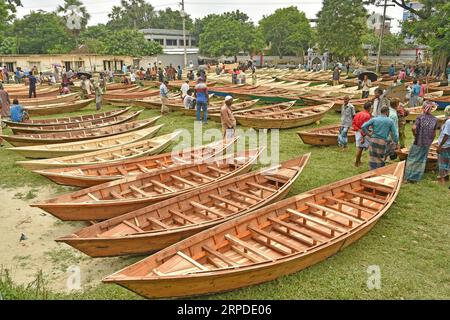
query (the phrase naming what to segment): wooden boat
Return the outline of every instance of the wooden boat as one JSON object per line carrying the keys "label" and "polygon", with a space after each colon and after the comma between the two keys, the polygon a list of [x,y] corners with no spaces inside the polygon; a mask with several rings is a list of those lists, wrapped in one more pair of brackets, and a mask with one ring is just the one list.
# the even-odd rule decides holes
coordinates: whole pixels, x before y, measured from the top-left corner
{"label": "wooden boat", "polygon": [[247,110],[245,110],[233,112],[234,116],[243,116],[241,117],[250,116],[258,116],[290,110],[295,103],[295,101],[293,101],[289,102],[281,103],[264,107],[257,107]]}
{"label": "wooden boat", "polygon": [[93,129],[116,125],[136,120],[137,117],[141,114],[143,110],[139,110],[131,113],[114,117],[103,119],[93,120],[89,122],[76,123],[55,125],[53,126],[46,126],[18,127],[10,126],[10,128],[14,134],[23,134],[32,133],[36,134],[47,133],[64,132],[72,130],[76,130]]}
{"label": "wooden boat", "polygon": [[[341,125],[330,125],[330,126],[320,127],[305,131],[301,131],[297,132],[298,135],[302,141],[306,144],[322,146],[327,146],[338,145],[338,136]],[[355,133],[351,127],[348,132],[348,143],[355,143]]]}
{"label": "wooden boat", "polygon": [[[156,154],[165,149],[179,134],[179,132],[175,132],[167,135],[157,137],[119,146],[86,153],[62,157],[38,160],[18,161],[15,163],[29,170],[40,170],[56,168],[62,168],[92,165],[100,163],[105,164],[122,161],[125,161],[129,159]],[[155,127],[156,133],[161,127],[162,126]]]}
{"label": "wooden boat", "polygon": [[444,93],[443,91],[436,91],[434,92],[430,92],[425,94],[424,97],[425,100],[433,99],[442,97]]}
{"label": "wooden boat", "polygon": [[[250,101],[245,101],[241,103],[234,104],[232,107],[233,113],[240,111],[248,110],[252,107],[256,105],[259,101],[258,99]],[[211,120],[219,122],[221,121],[221,118],[220,109],[213,109],[212,111],[208,110],[208,118]]]}
{"label": "wooden boat", "polygon": [[67,113],[74,112],[86,107],[96,99],[85,99],[87,100],[82,100],[75,102],[71,102],[55,104],[44,105],[36,106],[25,106],[24,108],[30,116],[39,115],[39,116],[43,115],[47,115],[63,113]]}
{"label": "wooden boat", "polygon": [[301,157],[284,162],[277,167],[263,169],[217,183],[126,214],[94,225],[80,230],[68,236],[55,240],[66,243],[92,257],[100,257],[133,254],[143,254],[162,249],[198,232],[242,215],[279,200],[285,197],[309,160],[310,153]]}
{"label": "wooden boat", "polygon": [[140,130],[103,138],[95,139],[84,141],[55,144],[11,148],[7,149],[27,158],[40,159],[54,158],[80,154],[102,150],[113,147],[116,147],[136,142],[153,137],[163,125],[158,125],[160,126],[151,127]]}
{"label": "wooden boat", "polygon": [[[355,109],[357,112],[362,111],[365,103],[369,101],[371,101],[374,99],[369,97],[370,98],[360,99],[351,99],[350,102],[355,108]],[[343,99],[335,99],[334,102],[333,110],[334,110],[337,112],[341,112],[342,108],[342,107],[344,103]]]}
{"label": "wooden boat", "polygon": [[87,140],[106,137],[144,129],[154,124],[160,117],[159,115],[158,117],[112,126],[102,128],[81,130],[55,133],[33,134],[12,135],[8,136],[4,135],[0,135],[1,137],[12,145],[17,147],[22,146],[27,146],[51,144],[71,142]]}
{"label": "wooden boat", "polygon": [[[417,117],[418,116],[423,113],[423,109],[420,105],[420,107],[407,108],[405,109],[409,111],[409,115],[405,117],[405,120],[408,121],[415,121]],[[435,112],[437,110],[437,106],[434,106],[431,112]]]}
{"label": "wooden boat", "polygon": [[[255,99],[257,100],[246,101],[238,103],[233,104],[233,108],[232,106],[233,111],[247,110],[248,109],[256,105],[259,101],[259,100]],[[214,114],[220,118],[220,112],[221,108],[224,104],[224,102],[216,102],[218,103],[213,103],[208,106],[208,117],[211,118],[209,115]],[[194,109],[188,109],[182,108],[178,111],[180,111],[185,115],[191,116],[195,116],[196,114],[196,110]]]}
{"label": "wooden boat", "polygon": [[[136,99],[133,103],[134,106],[143,107],[149,109],[160,109],[162,105],[162,102],[159,96],[154,98],[142,99]],[[171,112],[182,110],[184,109],[184,105],[183,101],[179,95],[175,94],[176,95],[169,96],[168,103],[166,103],[166,107],[168,107]],[[213,103],[211,104],[216,106],[221,103],[217,102]],[[214,95],[212,94],[208,96],[210,97],[210,100]]]}
{"label": "wooden boat", "polygon": [[368,233],[393,204],[399,192],[404,171],[404,161],[390,166],[371,171],[306,192],[262,208],[199,233],[158,252],[103,279],[104,283],[115,283],[148,298],[182,297],[215,293],[267,282],[299,271],[322,261],[344,249]]}
{"label": "wooden boat", "polygon": [[259,116],[243,116],[239,115],[235,116],[238,123],[243,126],[255,128],[276,129],[281,129],[292,128],[311,124],[320,121],[333,106],[333,103],[329,103],[323,105],[315,106],[272,113]]}
{"label": "wooden boat", "polygon": [[442,96],[444,97],[440,97],[429,99],[434,102],[438,105],[439,110],[440,109],[445,109],[446,107],[446,106],[450,105],[450,96]]}
{"label": "wooden boat", "polygon": [[[434,171],[437,169],[438,163],[437,145],[439,144],[435,143],[431,145],[431,146],[428,154],[426,166],[426,171]],[[398,158],[399,156],[400,161],[406,161],[409,154],[409,148],[403,148],[398,151],[397,152]]]}
{"label": "wooden boat", "polygon": [[111,99],[140,99],[159,95],[160,91],[158,90],[142,90],[144,91],[130,92],[115,92],[107,93],[102,97],[106,100]]}
{"label": "wooden boat", "polygon": [[36,106],[54,104],[72,102],[79,99],[80,97],[78,93],[72,93],[70,94],[62,95],[45,97],[20,99],[19,103],[23,106]]}
{"label": "wooden boat", "polygon": [[430,83],[428,89],[431,92],[443,91],[443,95],[447,96],[450,95],[450,86],[439,86],[440,82],[436,82],[434,83]]}
{"label": "wooden boat", "polygon": [[121,179],[127,176],[145,173],[156,170],[161,170],[173,166],[181,165],[192,162],[198,163],[204,161],[213,157],[222,156],[224,151],[233,146],[238,137],[227,141],[223,140],[199,147],[170,152],[162,154],[123,161],[116,163],[100,163],[93,165],[53,169],[34,171],[58,184],[85,188],[111,181]]}
{"label": "wooden boat", "polygon": [[439,115],[435,117],[438,119],[438,125],[440,129],[444,124],[446,120],[446,119],[445,115]]}
{"label": "wooden boat", "polygon": [[106,119],[119,116],[127,112],[132,108],[126,108],[113,111],[84,115],[63,118],[41,119],[34,119],[26,120],[22,122],[16,122],[5,120],[1,120],[9,126],[20,127],[18,126],[29,127],[35,126],[37,127],[48,126],[52,126],[62,124],[67,124],[88,122],[102,119]]}
{"label": "wooden boat", "polygon": [[40,208],[62,220],[106,220],[125,213],[130,212],[184,193],[198,189],[216,182],[225,180],[234,176],[242,174],[250,170],[263,150],[254,150],[224,157],[219,160],[197,164],[193,163],[135,176],[130,176],[57,197],[43,202],[31,205]]}
{"label": "wooden boat", "polygon": [[[42,89],[38,88],[37,88],[36,92],[36,96],[37,98],[46,97],[50,97],[55,96],[60,93],[59,92],[60,88],[55,88],[50,87]],[[29,90],[27,87],[25,91],[11,92],[10,94],[10,98],[12,99],[16,99],[29,98]]]}

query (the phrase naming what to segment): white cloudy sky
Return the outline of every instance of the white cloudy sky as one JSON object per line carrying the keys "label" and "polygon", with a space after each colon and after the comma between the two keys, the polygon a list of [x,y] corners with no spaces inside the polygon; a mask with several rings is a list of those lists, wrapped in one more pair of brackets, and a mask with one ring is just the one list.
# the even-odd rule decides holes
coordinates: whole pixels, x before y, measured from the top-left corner
{"label": "white cloudy sky", "polygon": [[[255,22],[259,21],[263,16],[271,13],[278,8],[286,7],[292,5],[297,6],[300,10],[305,12],[308,18],[314,18],[322,5],[322,0],[301,0],[297,1],[285,0],[217,0],[213,1],[209,0],[185,0],[185,7],[187,12],[194,18],[198,18],[206,15],[210,13],[219,13],[238,9],[246,13]],[[94,25],[98,23],[105,23],[107,20],[107,15],[110,11],[112,6],[120,4],[120,0],[81,0],[86,6],[92,17],[89,24]],[[51,11],[59,5],[63,3],[63,0],[22,0],[23,8],[19,8],[18,15],[24,15],[33,10],[40,10]],[[149,2],[158,10],[168,7],[175,9],[180,8],[179,4],[182,0],[150,0]],[[397,31],[397,23],[394,21],[402,19],[402,9],[398,7],[388,7],[388,15],[394,19],[393,24],[393,31]],[[382,8],[371,6],[368,12],[378,12],[382,13]]]}

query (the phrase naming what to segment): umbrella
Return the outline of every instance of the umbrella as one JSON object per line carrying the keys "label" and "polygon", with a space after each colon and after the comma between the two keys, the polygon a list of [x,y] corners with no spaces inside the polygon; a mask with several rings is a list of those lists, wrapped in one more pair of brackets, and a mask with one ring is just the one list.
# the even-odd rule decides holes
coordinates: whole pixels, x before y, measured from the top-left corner
{"label": "umbrella", "polygon": [[88,79],[92,77],[92,74],[87,72],[77,72],[77,74],[78,78],[79,78],[84,75],[84,77],[85,75]]}
{"label": "umbrella", "polygon": [[378,75],[375,73],[371,71],[364,71],[360,73],[359,72],[358,78],[359,80],[363,80],[365,75],[367,75],[370,80],[372,81],[376,81],[378,79]]}

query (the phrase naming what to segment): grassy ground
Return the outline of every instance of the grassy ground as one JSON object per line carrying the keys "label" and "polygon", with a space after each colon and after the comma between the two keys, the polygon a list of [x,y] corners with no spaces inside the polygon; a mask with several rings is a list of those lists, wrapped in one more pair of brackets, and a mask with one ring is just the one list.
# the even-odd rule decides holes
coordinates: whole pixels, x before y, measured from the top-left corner
{"label": "grassy ground", "polygon": [[[448,189],[439,186],[435,181],[436,173],[428,173],[421,183],[414,185],[404,185],[394,205],[387,215],[383,217],[369,234],[347,249],[319,264],[292,275],[267,283],[226,293],[202,297],[209,299],[446,299],[450,298],[450,277],[448,259],[450,244],[448,237],[450,230],[450,195]],[[336,147],[313,147],[303,144],[296,135],[297,129],[280,131],[280,161],[312,151],[312,156],[304,172],[293,188],[290,195],[294,195],[322,185],[367,171],[367,155],[364,156],[364,167],[354,168],[354,146],[344,153]],[[27,286],[17,286],[6,270],[1,270],[0,275],[0,292],[4,298],[30,299],[135,299],[139,296],[117,286],[100,284],[96,287],[87,291],[68,295],[51,292],[45,289],[45,280],[38,270],[35,282]],[[0,154],[0,170],[2,174],[0,185],[5,188],[13,188],[26,185],[37,189],[41,186],[52,184],[49,181],[14,164],[20,157],[3,148]],[[173,113],[159,121],[166,125],[159,133],[164,134],[179,128],[193,129],[193,118]],[[379,265],[381,273],[381,289],[369,290],[367,284],[368,277],[367,268],[372,265]],[[321,125],[339,122],[339,115],[333,112],[326,116]],[[158,111],[146,110],[141,117],[143,118],[157,115]],[[211,121],[205,128],[219,128],[219,124]],[[77,114],[95,112],[92,106]],[[408,125],[408,143],[412,142]],[[130,257],[130,264],[137,259]],[[107,106],[105,110],[114,109]]]}

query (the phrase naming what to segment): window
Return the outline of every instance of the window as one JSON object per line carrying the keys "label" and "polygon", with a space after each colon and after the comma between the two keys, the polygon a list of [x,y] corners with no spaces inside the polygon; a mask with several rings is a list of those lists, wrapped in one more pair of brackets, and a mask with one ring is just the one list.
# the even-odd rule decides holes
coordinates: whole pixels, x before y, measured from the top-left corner
{"label": "window", "polygon": [[103,68],[106,72],[107,69],[109,71],[113,70],[114,72],[114,61],[108,60],[104,60],[103,63]]}
{"label": "window", "polygon": [[[181,39],[179,41],[180,46],[184,46],[184,41],[185,40]],[[186,46],[189,46],[189,39],[187,39],[186,42]]]}
{"label": "window", "polygon": [[157,42],[161,45],[164,46],[164,39],[153,39],[153,41]]}
{"label": "window", "polygon": [[84,69],[84,61],[75,61],[75,69],[77,70],[81,68],[82,69]]}
{"label": "window", "polygon": [[177,40],[175,39],[166,39],[166,45],[169,46],[177,46]]}
{"label": "window", "polygon": [[66,70],[68,71],[72,69],[71,64],[71,62],[69,61],[64,61],[64,65]]}
{"label": "window", "polygon": [[6,66],[8,71],[11,72],[15,71],[14,68],[14,63],[12,62],[8,62],[4,63],[4,66]]}
{"label": "window", "polygon": [[191,40],[191,46],[196,46],[197,45],[197,41],[195,40]]}

